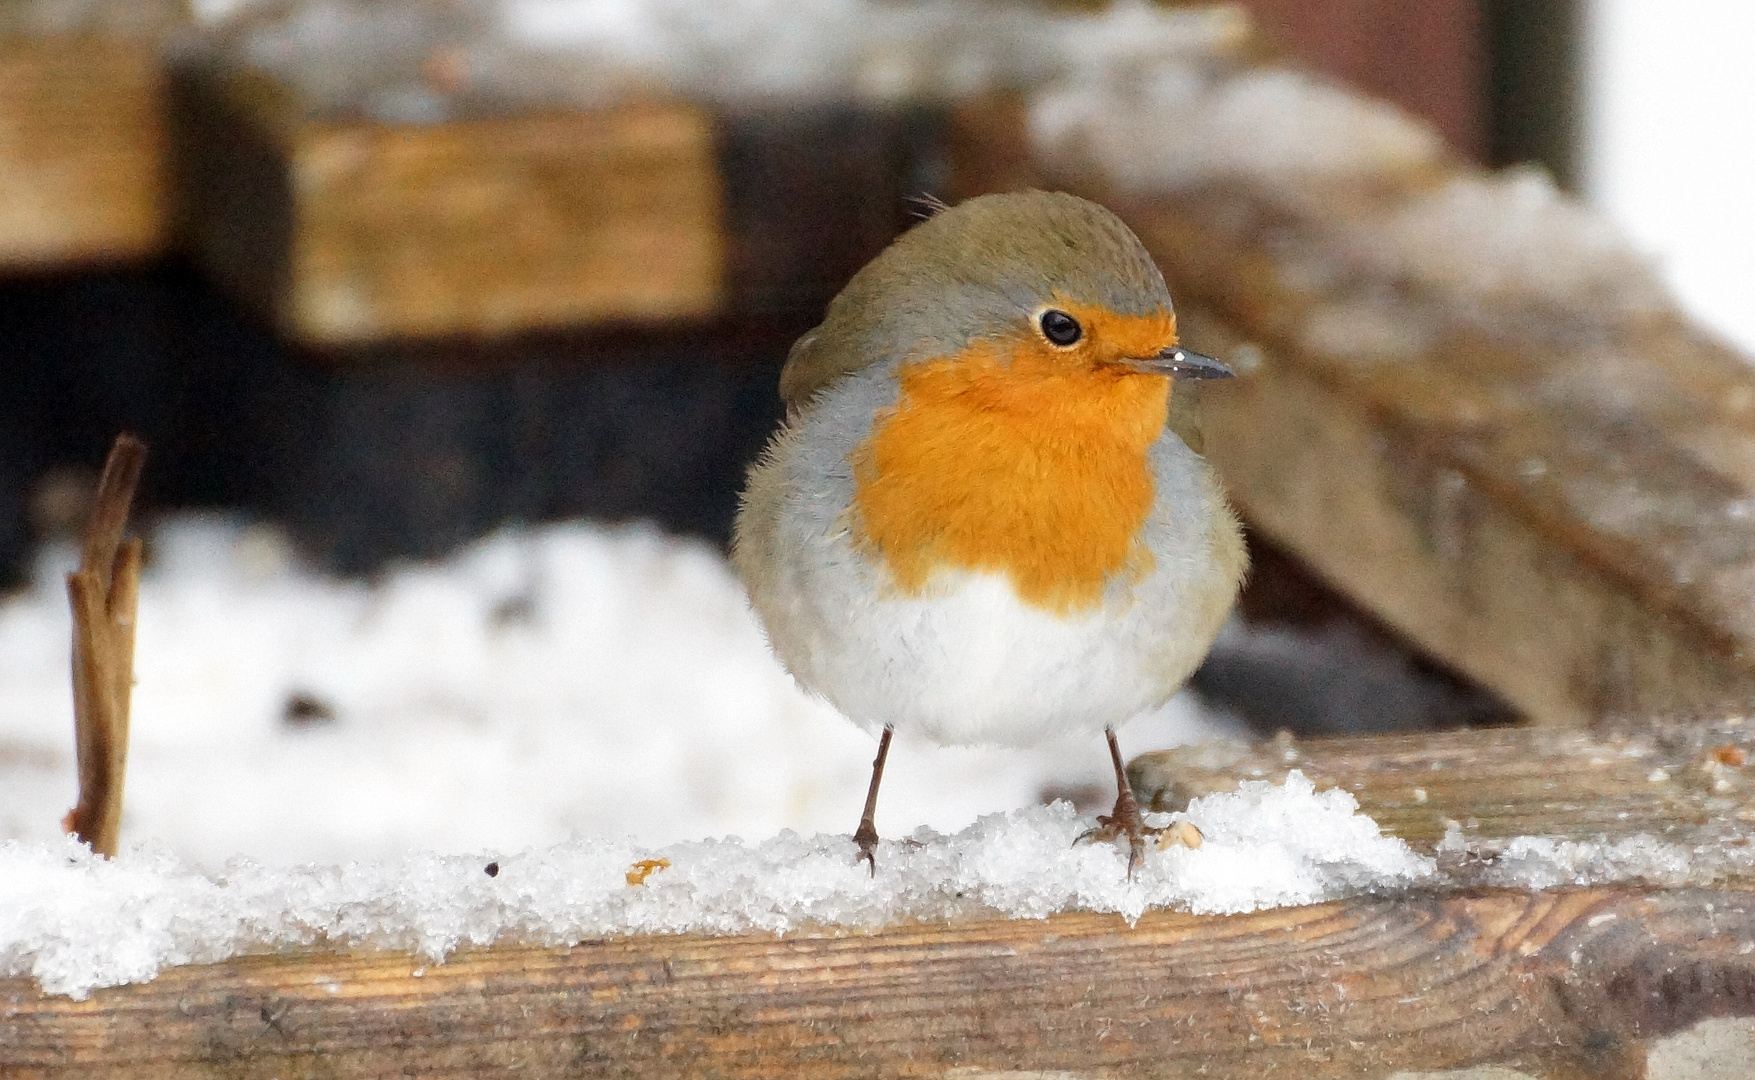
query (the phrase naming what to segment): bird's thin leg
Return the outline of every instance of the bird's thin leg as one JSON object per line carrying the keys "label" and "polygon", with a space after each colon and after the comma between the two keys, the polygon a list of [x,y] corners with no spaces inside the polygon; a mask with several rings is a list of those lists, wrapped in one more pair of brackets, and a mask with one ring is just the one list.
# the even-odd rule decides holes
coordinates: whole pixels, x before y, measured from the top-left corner
{"label": "bird's thin leg", "polygon": [[1135,869],[1143,860],[1145,827],[1125,771],[1123,760],[1113,728],[1106,728],[1105,733],[1116,777],[1118,797],[1106,824],[1124,833],[1129,839],[1128,877],[1131,879]]}
{"label": "bird's thin leg", "polygon": [[878,793],[893,732],[893,727],[886,725],[881,736],[860,824],[853,837],[859,848],[859,858],[867,862],[873,877],[875,877],[875,852],[879,837],[875,827],[874,818]]}
{"label": "bird's thin leg", "polygon": [[1081,835],[1078,841],[1095,840],[1114,841],[1126,836],[1129,846],[1128,878],[1132,878],[1134,871],[1142,862],[1145,849],[1145,837],[1162,831],[1145,825],[1129,783],[1116,736],[1112,728],[1106,728],[1105,732],[1115,772],[1118,796],[1111,814],[1098,816],[1098,826]]}

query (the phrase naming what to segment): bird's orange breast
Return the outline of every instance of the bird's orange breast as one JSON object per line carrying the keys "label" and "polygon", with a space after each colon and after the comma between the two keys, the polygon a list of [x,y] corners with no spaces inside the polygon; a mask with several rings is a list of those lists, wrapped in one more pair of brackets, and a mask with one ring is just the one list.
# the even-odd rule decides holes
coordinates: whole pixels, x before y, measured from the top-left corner
{"label": "bird's orange breast", "polygon": [[854,454],[855,499],[852,526],[859,541],[880,558],[904,593],[919,593],[940,568],[1004,573],[1026,603],[1063,614],[1099,605],[1111,580],[1149,574],[1153,555],[1138,539],[1155,495],[1147,452],[1165,425],[1171,380],[1101,365],[1072,365],[1028,343],[977,346],[960,355],[913,364],[899,372],[899,400],[875,419],[872,433]]}

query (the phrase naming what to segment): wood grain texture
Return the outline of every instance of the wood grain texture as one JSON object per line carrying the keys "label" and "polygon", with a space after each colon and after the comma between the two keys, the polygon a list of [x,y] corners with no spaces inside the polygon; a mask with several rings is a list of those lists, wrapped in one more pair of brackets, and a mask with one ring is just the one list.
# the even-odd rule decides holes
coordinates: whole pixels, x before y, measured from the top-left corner
{"label": "wood grain texture", "polygon": [[0,268],[29,268],[71,263],[138,259],[160,252],[168,239],[163,112],[164,94],[156,43],[146,40],[73,36],[0,37]]}
{"label": "wood grain texture", "polygon": [[641,321],[703,316],[718,308],[723,240],[711,125],[705,112],[692,106],[651,104],[598,113],[531,116],[448,124],[435,128],[369,128],[329,123],[303,132],[290,162],[298,204],[287,315],[303,338],[325,342],[466,332],[491,334],[537,326],[623,319]]}
{"label": "wood grain texture", "polygon": [[1643,1041],[1711,1015],[1755,1014],[1755,893],[1577,890],[1537,895],[1503,892],[1358,900],[1225,918],[1154,912],[1130,927],[1116,917],[1084,915],[889,930],[871,935],[707,938],[684,936],[586,942],[571,949],[484,949],[429,966],[399,956],[315,953],[254,958],[169,971],[151,983],[96,992],[86,1003],[41,996],[27,980],[0,981],[0,1057],[11,1080],[62,1078],[475,1076],[506,1069],[528,1077],[939,1077],[954,1069],[1055,1070],[1100,1077],[1367,1077],[1493,1061],[1569,1076],[1642,1077]]}

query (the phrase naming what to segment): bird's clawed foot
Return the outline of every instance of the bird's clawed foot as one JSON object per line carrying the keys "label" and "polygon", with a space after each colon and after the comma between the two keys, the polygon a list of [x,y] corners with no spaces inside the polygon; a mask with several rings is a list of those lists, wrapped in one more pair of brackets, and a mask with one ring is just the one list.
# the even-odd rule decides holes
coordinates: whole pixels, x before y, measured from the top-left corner
{"label": "bird's clawed foot", "polygon": [[867,862],[872,877],[875,877],[875,851],[880,838],[870,817],[862,820],[853,838],[859,849],[859,854],[856,860]]}
{"label": "bird's clawed foot", "polygon": [[1175,845],[1197,850],[1203,844],[1203,835],[1197,826],[1186,820],[1179,820],[1166,827],[1147,826],[1130,793],[1120,797],[1111,815],[1099,815],[1097,826],[1084,832],[1075,840],[1075,844],[1095,841],[1114,842],[1126,837],[1129,845],[1128,879],[1131,880],[1135,869],[1142,863],[1148,837],[1154,838],[1159,850]]}
{"label": "bird's clawed foot", "polygon": [[1147,826],[1130,791],[1124,789],[1119,795],[1111,814],[1097,817],[1097,826],[1084,832],[1076,839],[1075,843],[1098,842],[1117,842],[1126,837],[1129,850],[1127,877],[1131,880],[1136,869],[1143,861],[1148,836],[1157,837],[1165,833],[1164,829]]}
{"label": "bird's clawed foot", "polygon": [[1201,847],[1202,838],[1199,829],[1191,822],[1182,820],[1166,828],[1150,827],[1145,824],[1132,791],[1114,729],[1106,727],[1105,734],[1116,778],[1118,797],[1110,815],[1098,816],[1098,826],[1085,832],[1075,839],[1074,844],[1098,840],[1113,842],[1125,836],[1129,844],[1128,881],[1132,880],[1135,869],[1143,863],[1146,836],[1156,837],[1160,848],[1175,844],[1192,848]]}

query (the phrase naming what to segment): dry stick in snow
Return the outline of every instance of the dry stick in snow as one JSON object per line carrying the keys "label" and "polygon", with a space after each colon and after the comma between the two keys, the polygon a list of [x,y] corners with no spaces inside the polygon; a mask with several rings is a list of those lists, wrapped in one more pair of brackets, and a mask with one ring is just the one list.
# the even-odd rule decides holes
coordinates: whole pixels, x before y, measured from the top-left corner
{"label": "dry stick in snow", "polygon": [[79,789],[78,805],[63,818],[63,827],[106,857],[115,855],[119,836],[133,671],[135,624],[142,545],[138,538],[123,542],[127,517],[146,457],[145,443],[126,433],[116,438],[99,482],[79,568],[67,577],[73,620],[72,666]]}

